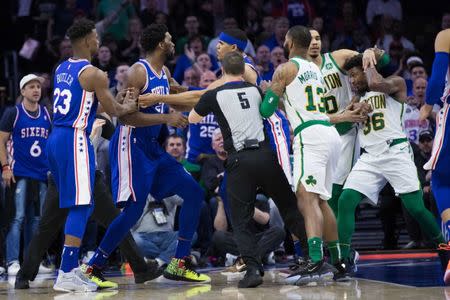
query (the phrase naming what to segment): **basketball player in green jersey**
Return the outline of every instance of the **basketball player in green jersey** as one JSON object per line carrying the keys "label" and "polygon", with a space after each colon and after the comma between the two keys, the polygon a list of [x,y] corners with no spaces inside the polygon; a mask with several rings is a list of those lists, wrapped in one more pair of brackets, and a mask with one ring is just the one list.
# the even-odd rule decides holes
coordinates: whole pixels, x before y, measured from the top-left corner
{"label": "basketball player in green jersey", "polygon": [[[338,200],[343,188],[344,183],[353,166],[356,162],[359,156],[360,149],[357,137],[357,128],[351,119],[347,109],[352,101],[352,93],[347,74],[343,69],[343,66],[347,60],[360,53],[347,49],[341,49],[331,52],[321,54],[321,39],[320,35],[316,30],[310,29],[312,38],[308,53],[310,60],[319,67],[324,79],[325,84],[324,103],[327,114],[337,130],[341,138],[342,144],[338,163],[333,182],[332,197],[328,202],[336,217],[338,217]],[[379,67],[388,61],[388,57],[383,55],[383,51],[376,48],[371,48],[366,50],[364,58],[364,64],[368,64],[372,61],[378,60]]]}
{"label": "basketball player in green jersey", "polygon": [[389,182],[401,199],[404,206],[411,215],[419,224],[422,230],[436,245],[445,241],[432,214],[424,206],[421,187],[417,175],[417,170],[412,157],[410,144],[403,130],[402,118],[404,106],[406,99],[406,85],[404,79],[398,76],[391,76],[384,78],[380,75],[373,64],[364,67],[362,61],[362,54],[353,57],[345,63],[344,68],[348,72],[349,80],[361,103],[369,103],[372,109],[366,122],[358,125],[358,134],[360,145],[365,150],[351,171],[345,183],[344,188],[339,200],[339,212],[337,220],[341,255],[346,265],[351,266],[349,259],[350,242],[355,226],[355,209],[365,196],[376,206],[381,189]]}

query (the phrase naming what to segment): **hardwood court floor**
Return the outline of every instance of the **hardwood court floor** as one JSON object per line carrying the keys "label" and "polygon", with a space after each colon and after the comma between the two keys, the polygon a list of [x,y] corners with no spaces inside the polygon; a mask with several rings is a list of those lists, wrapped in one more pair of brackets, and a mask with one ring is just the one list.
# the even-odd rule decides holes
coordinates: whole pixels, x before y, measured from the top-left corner
{"label": "hardwood court floor", "polygon": [[47,299],[68,300],[133,299],[166,299],[170,300],[193,299],[232,300],[289,299],[325,299],[330,300],[337,299],[372,299],[376,300],[389,299],[416,299],[421,300],[450,299],[450,289],[442,286],[442,276],[438,260],[434,256],[421,255],[417,257],[406,257],[388,256],[382,257],[362,256],[356,277],[353,281],[345,283],[335,283],[331,282],[324,285],[303,287],[283,285],[280,281],[277,268],[266,271],[263,285],[255,289],[237,289],[237,278],[222,275],[220,269],[203,270],[212,276],[212,283],[205,285],[175,285],[160,278],[147,284],[135,285],[132,276],[125,276],[119,273],[110,273],[106,276],[119,283],[119,291],[103,291],[95,293],[79,294],[56,293],[52,288],[55,275],[43,276],[39,275],[35,282],[31,282],[31,288],[27,290],[14,290],[13,286],[15,278],[1,277],[0,282],[0,299],[43,300]]}

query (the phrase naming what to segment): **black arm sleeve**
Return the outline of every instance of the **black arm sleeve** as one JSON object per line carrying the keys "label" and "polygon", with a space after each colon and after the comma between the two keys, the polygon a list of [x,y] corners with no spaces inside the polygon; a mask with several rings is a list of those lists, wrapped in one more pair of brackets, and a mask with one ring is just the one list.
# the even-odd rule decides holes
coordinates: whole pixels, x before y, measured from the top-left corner
{"label": "black arm sleeve", "polygon": [[213,104],[212,106],[213,102],[217,100],[215,98],[216,94],[215,90],[211,90],[202,95],[199,101],[195,106],[194,108],[195,112],[201,116],[205,116],[214,111],[212,110]]}
{"label": "black arm sleeve", "polygon": [[14,122],[17,114],[17,110],[16,107],[9,107],[4,113],[0,121],[0,131],[8,132],[12,132],[13,130]]}

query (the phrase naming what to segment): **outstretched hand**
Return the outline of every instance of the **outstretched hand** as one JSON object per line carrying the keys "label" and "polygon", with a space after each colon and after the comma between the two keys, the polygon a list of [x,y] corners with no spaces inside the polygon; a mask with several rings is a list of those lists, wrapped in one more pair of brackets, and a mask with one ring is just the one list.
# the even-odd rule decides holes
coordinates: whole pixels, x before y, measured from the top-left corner
{"label": "outstretched hand", "polygon": [[375,53],[372,49],[366,49],[363,54],[362,62],[363,64],[363,70],[365,70],[369,68],[372,68],[376,66],[377,62],[376,58]]}
{"label": "outstretched hand", "polygon": [[424,104],[420,109],[420,115],[419,120],[422,121],[427,120],[430,115],[433,109],[433,106],[428,104]]}
{"label": "outstretched hand", "polygon": [[188,124],[188,118],[184,115],[182,113],[176,112],[172,112],[174,113],[167,114],[167,120],[166,124],[173,127],[180,128],[185,128]]}
{"label": "outstretched hand", "polygon": [[269,89],[271,85],[271,81],[262,80],[260,83],[260,87],[263,93],[264,93]]}
{"label": "outstretched hand", "polygon": [[139,100],[138,101],[139,107],[144,108],[150,107],[151,106],[160,102],[160,95],[151,93],[147,93],[139,96]]}
{"label": "outstretched hand", "polygon": [[93,124],[90,136],[91,140],[99,136],[100,135],[102,126],[106,123],[106,120],[102,119],[96,118]]}

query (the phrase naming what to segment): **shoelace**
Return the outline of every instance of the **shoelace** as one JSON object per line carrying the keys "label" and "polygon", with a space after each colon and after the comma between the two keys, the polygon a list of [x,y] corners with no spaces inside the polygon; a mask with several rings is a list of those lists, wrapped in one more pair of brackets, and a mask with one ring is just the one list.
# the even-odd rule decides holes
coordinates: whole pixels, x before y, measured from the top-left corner
{"label": "shoelace", "polygon": [[192,263],[190,258],[185,258],[184,260],[185,264],[184,262],[184,267],[186,271],[186,272],[190,272],[195,274],[195,275],[199,276],[201,275],[197,272],[196,271]]}
{"label": "shoelace", "polygon": [[88,276],[95,277],[99,279],[101,281],[107,281],[104,277],[102,271],[96,268],[91,267],[90,273],[89,270],[87,272]]}

